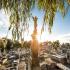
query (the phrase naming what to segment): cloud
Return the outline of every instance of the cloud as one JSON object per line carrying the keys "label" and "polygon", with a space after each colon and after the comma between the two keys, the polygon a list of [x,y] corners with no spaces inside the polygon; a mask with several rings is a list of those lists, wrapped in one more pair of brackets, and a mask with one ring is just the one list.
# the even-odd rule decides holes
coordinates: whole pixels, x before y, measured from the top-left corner
{"label": "cloud", "polygon": [[55,39],[58,40],[62,43],[68,43],[66,42],[70,43],[70,33],[66,34],[60,35]]}
{"label": "cloud", "polygon": [[2,9],[0,12],[0,24],[2,24],[2,26],[3,26],[6,27],[4,26],[8,27],[9,25],[9,15],[5,14],[5,13]]}
{"label": "cloud", "polygon": [[[0,13],[0,37],[6,37],[8,31],[9,23],[9,17],[6,13],[5,15],[5,12],[1,10]],[[12,35],[11,34],[10,32],[8,37]]]}

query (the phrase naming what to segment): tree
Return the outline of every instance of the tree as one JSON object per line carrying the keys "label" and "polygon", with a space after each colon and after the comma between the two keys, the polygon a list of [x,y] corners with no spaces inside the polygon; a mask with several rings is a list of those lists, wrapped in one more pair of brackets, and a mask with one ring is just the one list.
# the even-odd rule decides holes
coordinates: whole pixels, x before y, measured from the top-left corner
{"label": "tree", "polygon": [[5,12],[11,16],[9,16],[10,24],[9,31],[10,29],[12,31],[12,35],[14,40],[20,40],[18,39],[23,40],[22,38],[23,38],[24,31],[28,29],[28,25],[29,26],[27,21],[29,18],[31,13],[30,12],[34,4],[34,1],[36,0],[1,0],[0,3],[0,9],[4,9]]}
{"label": "tree", "polygon": [[[56,12],[59,11],[61,12],[62,16],[66,16],[65,15],[67,12],[70,5],[70,0],[38,0],[37,4],[38,2],[38,7],[39,9],[44,11],[44,18],[43,19],[44,21],[42,29],[43,30],[45,28],[43,28],[46,24],[47,22],[48,26],[48,29],[51,34],[51,29],[53,25],[53,23],[55,16]],[[65,5],[67,2],[67,8]]]}
{"label": "tree", "polygon": [[4,48],[4,47],[2,39],[0,39],[0,54],[2,50],[3,52]]}
{"label": "tree", "polygon": [[[44,16],[43,21],[44,19],[42,30],[43,30],[45,24],[47,23],[49,27],[48,28],[49,32],[51,32],[51,29],[53,25],[53,23],[55,16],[56,12],[59,11],[61,12],[64,17],[65,15],[66,14],[68,9],[70,5],[70,0],[1,0],[0,3],[0,9],[4,9],[5,12],[11,15],[10,16],[9,19],[10,17],[10,24],[9,31],[11,28],[13,39],[18,39],[16,40],[21,39],[22,41],[23,35],[25,30],[27,30],[29,25],[28,24],[30,23],[27,22],[31,14],[32,7],[33,9],[36,4],[37,6],[39,9],[39,10],[43,10],[44,12]],[[67,3],[67,6],[64,5]]]}
{"label": "tree", "polygon": [[60,46],[60,44],[58,40],[52,43],[54,49],[57,51]]}
{"label": "tree", "polygon": [[[48,24],[48,29],[50,33],[51,31],[51,29],[53,25],[53,23],[55,16],[56,12],[59,11],[61,12],[64,17],[65,15],[66,14],[68,9],[70,5],[70,0],[1,0],[0,3],[0,9],[4,9],[4,11],[10,14],[10,18],[9,16],[10,20],[10,25],[9,30],[13,31],[12,32],[13,40],[19,40],[17,41],[21,40],[21,43],[23,39],[23,35],[25,31],[26,29],[27,31],[29,24],[28,26],[28,22],[27,22],[30,16],[32,8],[35,6],[33,5],[37,5],[37,6],[39,9],[44,11],[44,18],[43,19],[44,21],[42,27],[43,25],[42,30],[43,30],[45,25],[46,25],[47,22]],[[67,2],[67,7],[65,7],[65,5]]]}
{"label": "tree", "polygon": [[34,18],[33,16],[34,26],[34,30],[32,36],[32,47],[31,45],[32,53],[32,63],[34,67],[39,65],[38,54],[38,52],[39,48],[38,50],[39,45],[37,39],[36,40],[37,30],[37,19],[39,19],[35,16]]}

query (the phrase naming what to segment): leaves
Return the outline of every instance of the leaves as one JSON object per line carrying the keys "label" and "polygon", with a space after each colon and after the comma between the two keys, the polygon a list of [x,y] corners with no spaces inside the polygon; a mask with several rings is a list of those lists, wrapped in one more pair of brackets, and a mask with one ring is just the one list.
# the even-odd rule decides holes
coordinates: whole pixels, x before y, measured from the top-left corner
{"label": "leaves", "polygon": [[[9,17],[10,25],[9,30],[12,30],[12,35],[15,41],[17,38],[19,40],[21,36],[20,33],[20,32],[23,32],[28,29],[29,22],[28,24],[27,22],[30,16],[30,12],[31,10],[34,6],[35,0],[1,0],[0,3],[0,9],[4,9],[6,13],[10,14],[10,19]],[[22,24],[21,25],[21,23],[22,23]],[[20,30],[20,28],[21,28],[21,29]],[[24,33],[22,33],[22,34],[23,34]]]}
{"label": "leaves", "polygon": [[[19,38],[19,40],[21,36],[23,36],[25,30],[27,30],[29,25],[28,21],[31,16],[30,17],[31,13],[31,12],[35,5],[37,5],[38,9],[43,11],[44,13],[44,19],[43,17],[44,24],[43,22],[44,25],[43,26],[47,23],[48,25],[48,29],[50,33],[53,25],[53,23],[55,16],[56,12],[59,11],[61,12],[62,16],[66,16],[64,15],[66,14],[70,4],[70,0],[1,0],[0,3],[0,9],[4,9],[6,13],[7,12],[9,15],[10,13],[10,25],[9,30],[12,29],[10,30],[15,31],[11,33],[16,33],[16,35],[15,34],[11,34],[13,35],[17,36],[13,38],[16,38],[14,39]],[[65,3],[69,4],[68,5],[67,8],[65,7]],[[43,28],[44,30],[44,27],[42,27]]]}
{"label": "leaves", "polygon": [[44,24],[47,23],[48,25],[48,29],[50,33],[51,31],[51,29],[53,25],[53,20],[54,22],[55,15],[57,11],[60,11],[63,17],[66,15],[66,10],[65,3],[68,2],[69,4],[70,0],[65,1],[67,0],[38,0],[38,4],[37,2],[39,10],[43,10],[45,12],[43,20],[44,20]]}
{"label": "leaves", "polygon": [[70,6],[70,0],[67,0],[67,1]]}

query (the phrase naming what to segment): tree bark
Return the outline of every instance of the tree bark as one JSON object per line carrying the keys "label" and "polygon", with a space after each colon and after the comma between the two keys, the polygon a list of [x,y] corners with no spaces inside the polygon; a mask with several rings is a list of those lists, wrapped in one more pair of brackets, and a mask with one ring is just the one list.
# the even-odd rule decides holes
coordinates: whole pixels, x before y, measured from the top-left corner
{"label": "tree bark", "polygon": [[35,17],[37,16],[33,17],[34,23],[34,30],[32,36],[32,47],[31,45],[32,53],[32,70],[33,70],[37,67],[39,67],[39,63],[38,54],[38,49],[39,45],[37,39],[36,40],[37,30],[37,17]]}

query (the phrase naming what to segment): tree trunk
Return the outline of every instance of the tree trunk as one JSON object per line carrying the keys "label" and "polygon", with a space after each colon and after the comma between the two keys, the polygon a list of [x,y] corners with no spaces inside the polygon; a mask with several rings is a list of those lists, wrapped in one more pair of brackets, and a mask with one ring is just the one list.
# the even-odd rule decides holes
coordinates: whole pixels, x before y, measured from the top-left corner
{"label": "tree trunk", "polygon": [[32,59],[33,64],[38,65],[39,62],[38,57],[38,45],[36,41],[32,42],[32,48],[31,46],[32,50],[32,57],[33,61]]}
{"label": "tree trunk", "polygon": [[[39,47],[39,45],[37,39],[36,39],[36,35],[37,35],[37,17],[36,16],[35,17],[33,17],[33,20],[34,20],[34,30],[32,35],[32,46],[31,46],[31,49],[32,49],[32,70],[38,70],[34,68],[38,68],[39,67],[39,59],[38,59],[38,47]],[[39,69],[38,69],[39,70]]]}
{"label": "tree trunk", "polygon": [[[31,46],[32,50],[32,70],[36,70],[39,69],[37,70],[41,70],[39,68],[39,63],[38,52],[38,48],[39,46],[37,41],[33,41],[32,44],[32,48]],[[37,69],[36,69],[36,68],[37,68]]]}

